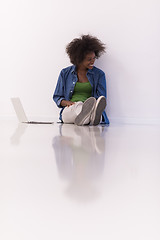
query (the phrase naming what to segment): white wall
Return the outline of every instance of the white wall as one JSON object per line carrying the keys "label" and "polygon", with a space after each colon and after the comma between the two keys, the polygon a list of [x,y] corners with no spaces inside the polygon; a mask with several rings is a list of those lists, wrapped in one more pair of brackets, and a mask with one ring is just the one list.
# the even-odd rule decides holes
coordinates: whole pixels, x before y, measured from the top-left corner
{"label": "white wall", "polygon": [[97,60],[96,65],[106,72],[108,91],[108,102],[107,113],[111,121],[149,123],[160,123],[160,96],[159,92],[160,86],[160,70],[159,66],[160,60],[160,48],[159,44],[160,40],[160,0],[101,0],[97,1],[85,0],[78,1],[74,0],[63,0],[59,1],[55,0],[1,0],[0,5],[0,79],[1,83],[0,94],[0,116],[10,116],[15,114],[10,102],[10,97],[16,96],[20,97],[28,115],[33,116],[51,118],[58,118],[58,109],[52,100],[52,96],[60,70],[64,67],[70,65],[69,59],[65,53],[65,48],[66,44],[76,37],[89,33],[96,36],[106,43],[108,48],[107,53]]}

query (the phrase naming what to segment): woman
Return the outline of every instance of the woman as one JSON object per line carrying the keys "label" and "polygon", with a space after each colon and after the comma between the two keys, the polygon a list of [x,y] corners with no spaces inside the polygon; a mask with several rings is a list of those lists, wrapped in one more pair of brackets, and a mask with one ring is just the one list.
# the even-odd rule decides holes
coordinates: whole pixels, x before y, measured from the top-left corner
{"label": "woman", "polygon": [[61,70],[53,97],[53,99],[59,108],[62,108],[60,112],[60,120],[64,123],[73,123],[77,125],[84,125],[88,124],[93,125],[98,125],[101,121],[101,123],[110,124],[106,114],[104,110],[106,106],[106,81],[104,72],[94,66],[95,59],[98,59],[105,51],[105,47],[103,43],[98,39],[90,35],[83,35],[79,38],[75,38],[67,45],[66,50],[71,62],[73,65],[68,67]]}

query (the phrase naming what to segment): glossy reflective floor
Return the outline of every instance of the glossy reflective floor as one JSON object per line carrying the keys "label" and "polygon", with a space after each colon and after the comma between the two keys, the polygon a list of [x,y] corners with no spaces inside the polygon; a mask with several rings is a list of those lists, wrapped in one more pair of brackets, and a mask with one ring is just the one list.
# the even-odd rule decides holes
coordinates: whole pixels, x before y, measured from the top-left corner
{"label": "glossy reflective floor", "polygon": [[120,125],[101,126],[89,127],[90,126],[78,127],[70,124],[36,125],[19,124],[15,121],[0,121],[0,141],[1,145],[0,156],[0,239],[3,240],[74,240],[117,240],[121,239],[126,240],[160,240],[160,126]]}

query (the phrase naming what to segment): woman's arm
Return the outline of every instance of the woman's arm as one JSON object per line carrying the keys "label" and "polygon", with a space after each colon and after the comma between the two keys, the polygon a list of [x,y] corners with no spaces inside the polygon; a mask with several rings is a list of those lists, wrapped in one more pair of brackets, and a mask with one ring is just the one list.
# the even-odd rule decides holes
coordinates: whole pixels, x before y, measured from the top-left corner
{"label": "woman's arm", "polygon": [[102,96],[107,97],[106,80],[105,74],[106,73],[102,72],[101,73],[98,80],[97,91],[96,92],[98,97]]}
{"label": "woman's arm", "polygon": [[64,76],[63,69],[60,73],[59,77],[58,78],[57,84],[53,95],[53,99],[58,107],[60,108],[64,107],[61,105],[62,100],[66,99],[65,98],[64,93]]}

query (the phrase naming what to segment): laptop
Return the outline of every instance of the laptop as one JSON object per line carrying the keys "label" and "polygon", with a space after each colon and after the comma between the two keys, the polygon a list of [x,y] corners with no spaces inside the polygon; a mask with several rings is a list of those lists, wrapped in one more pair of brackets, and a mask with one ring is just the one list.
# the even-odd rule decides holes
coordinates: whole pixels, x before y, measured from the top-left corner
{"label": "laptop", "polygon": [[26,115],[23,107],[21,102],[19,98],[15,97],[17,98],[11,98],[11,101],[13,105],[15,111],[18,119],[19,121],[19,122],[23,123],[34,124],[52,124],[55,122],[51,122],[35,121],[28,121],[28,119]]}

